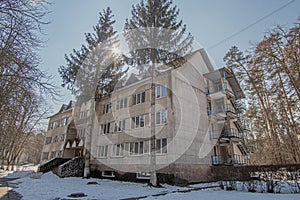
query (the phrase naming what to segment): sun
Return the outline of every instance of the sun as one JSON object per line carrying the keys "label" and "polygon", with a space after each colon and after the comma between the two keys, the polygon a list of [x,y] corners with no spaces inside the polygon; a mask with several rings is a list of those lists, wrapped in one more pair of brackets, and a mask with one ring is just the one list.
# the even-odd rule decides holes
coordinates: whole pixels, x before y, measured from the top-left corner
{"label": "sun", "polygon": [[117,46],[113,46],[111,49],[112,53],[117,55],[121,54],[121,49]]}

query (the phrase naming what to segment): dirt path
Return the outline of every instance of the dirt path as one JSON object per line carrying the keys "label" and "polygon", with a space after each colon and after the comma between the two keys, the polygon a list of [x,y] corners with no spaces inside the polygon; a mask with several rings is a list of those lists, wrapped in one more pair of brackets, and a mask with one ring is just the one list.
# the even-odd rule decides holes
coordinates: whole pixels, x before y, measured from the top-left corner
{"label": "dirt path", "polygon": [[12,192],[12,188],[13,187],[9,186],[8,182],[16,179],[0,178],[0,200],[20,200],[21,198],[21,196],[15,192],[13,190]]}

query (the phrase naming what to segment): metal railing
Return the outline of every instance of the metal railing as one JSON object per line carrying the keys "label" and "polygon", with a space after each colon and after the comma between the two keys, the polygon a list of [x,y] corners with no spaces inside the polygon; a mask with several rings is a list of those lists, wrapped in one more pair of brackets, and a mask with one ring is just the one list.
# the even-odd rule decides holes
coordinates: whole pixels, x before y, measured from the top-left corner
{"label": "metal railing", "polygon": [[248,123],[240,116],[239,115],[237,122],[242,129],[245,130],[250,130],[250,127]]}
{"label": "metal railing", "polygon": [[241,165],[249,163],[249,157],[244,155],[232,154],[234,155],[214,155],[210,158],[212,158],[212,165],[230,165],[237,164]]}
{"label": "metal railing", "polygon": [[207,108],[207,111],[208,115],[224,114],[227,114],[225,113],[230,112],[236,114],[236,110],[235,109],[232,105],[228,104],[220,104],[222,105],[215,106],[212,108]]}
{"label": "metal railing", "polygon": [[227,83],[221,83],[217,84],[214,84],[210,86],[207,86],[206,89],[206,94],[208,95],[220,92],[228,92],[232,94],[233,96],[234,94],[233,90],[232,92],[230,88],[231,87],[228,87]]}
{"label": "metal railing", "polygon": [[209,131],[210,137],[210,139],[219,139],[221,131]]}
{"label": "metal railing", "polygon": [[222,133],[221,132],[220,138],[238,138],[243,139],[244,137],[243,133],[238,131],[237,129],[233,128],[225,128]]}
{"label": "metal railing", "polygon": [[219,92],[225,91],[226,88],[227,90],[227,85],[222,83],[218,83],[220,84],[214,84],[210,86],[208,86],[206,87],[206,91],[207,95],[212,94]]}

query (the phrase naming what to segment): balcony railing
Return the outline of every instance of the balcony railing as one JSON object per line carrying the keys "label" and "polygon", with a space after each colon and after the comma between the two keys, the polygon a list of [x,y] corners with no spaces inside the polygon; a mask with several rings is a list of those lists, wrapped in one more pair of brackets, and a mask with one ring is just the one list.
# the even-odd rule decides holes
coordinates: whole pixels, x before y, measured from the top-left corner
{"label": "balcony railing", "polygon": [[224,93],[226,92],[232,94],[230,95],[234,95],[235,94],[231,91],[226,83],[221,83],[217,84],[214,84],[210,86],[207,86],[206,89],[206,94],[209,95],[214,94],[220,92],[224,92]]}
{"label": "balcony railing", "polygon": [[220,135],[220,132],[222,131],[212,131],[208,132],[210,133],[210,138],[213,139],[219,139]]}
{"label": "balcony railing", "polygon": [[233,106],[229,104],[224,104],[226,105],[219,105],[212,108],[207,108],[208,115],[211,115],[224,114],[224,115],[229,112],[233,114],[236,114],[235,108]]}
{"label": "balcony railing", "polygon": [[244,155],[232,154],[234,155],[213,155],[212,158],[212,165],[231,165],[236,164],[241,165],[249,163],[249,157]]}
{"label": "balcony railing", "polygon": [[249,124],[248,124],[240,115],[237,120],[237,125],[243,130],[250,130]]}
{"label": "balcony railing", "polygon": [[244,137],[243,133],[238,131],[237,129],[233,128],[227,128],[225,129],[224,129],[220,136],[220,138],[236,138],[243,139]]}

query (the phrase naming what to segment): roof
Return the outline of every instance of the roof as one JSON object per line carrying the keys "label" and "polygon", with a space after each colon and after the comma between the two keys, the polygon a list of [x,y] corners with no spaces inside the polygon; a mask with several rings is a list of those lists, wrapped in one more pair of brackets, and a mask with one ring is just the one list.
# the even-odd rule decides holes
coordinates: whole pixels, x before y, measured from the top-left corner
{"label": "roof", "polygon": [[59,112],[58,112],[55,114],[48,117],[49,118],[53,117],[57,115],[72,109],[75,105],[75,101],[72,101],[72,100],[67,104],[63,104],[60,109]]}

